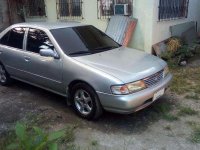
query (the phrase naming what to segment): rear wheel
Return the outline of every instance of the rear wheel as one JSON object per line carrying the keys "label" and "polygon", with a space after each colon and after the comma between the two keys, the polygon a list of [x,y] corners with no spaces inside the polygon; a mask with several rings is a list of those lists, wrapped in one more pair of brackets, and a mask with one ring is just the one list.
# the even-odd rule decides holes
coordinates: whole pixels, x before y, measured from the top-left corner
{"label": "rear wheel", "polygon": [[100,103],[97,95],[95,91],[88,85],[84,83],[78,83],[80,84],[76,84],[72,89],[72,96],[73,102],[72,100],[72,105],[77,114],[83,118],[90,120],[95,119],[97,119],[102,113],[102,107]]}
{"label": "rear wheel", "polygon": [[1,85],[5,86],[10,84],[11,80],[10,76],[9,75],[2,64],[0,64],[0,85]]}

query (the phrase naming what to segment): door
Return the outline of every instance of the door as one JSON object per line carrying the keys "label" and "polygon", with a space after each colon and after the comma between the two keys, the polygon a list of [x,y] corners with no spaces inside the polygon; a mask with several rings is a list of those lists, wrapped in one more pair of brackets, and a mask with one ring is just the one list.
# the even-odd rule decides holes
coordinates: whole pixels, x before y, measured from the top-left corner
{"label": "door", "polygon": [[24,60],[26,64],[26,70],[29,74],[28,75],[28,80],[33,83],[48,89],[53,90],[57,92],[61,92],[62,88],[62,63],[61,59],[57,59],[52,57],[48,57],[42,56],[39,54],[41,49],[50,49],[55,52],[56,52],[55,48],[54,47],[46,33],[43,31],[38,29],[34,29],[30,28],[28,32],[26,46],[26,50],[24,53]]}
{"label": "door", "polygon": [[0,59],[8,72],[10,75],[18,78],[23,79],[26,77],[25,68],[24,60],[23,56],[24,56],[23,44],[25,32],[26,29],[21,27],[16,27],[18,28],[14,28],[7,32],[0,40]]}

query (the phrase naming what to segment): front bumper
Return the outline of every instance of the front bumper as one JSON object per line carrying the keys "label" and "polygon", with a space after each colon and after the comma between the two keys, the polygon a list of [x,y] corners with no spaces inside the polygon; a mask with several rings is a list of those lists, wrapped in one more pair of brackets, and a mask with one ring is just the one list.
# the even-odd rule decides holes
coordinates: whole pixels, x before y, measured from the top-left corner
{"label": "front bumper", "polygon": [[152,99],[155,93],[160,90],[164,88],[167,89],[172,79],[172,74],[168,74],[167,76],[158,83],[155,85],[151,87],[135,93],[127,95],[119,95],[107,94],[99,92],[97,92],[98,95],[101,103],[104,109],[108,111],[118,113],[125,114],[129,114],[140,110],[148,106],[153,103]]}

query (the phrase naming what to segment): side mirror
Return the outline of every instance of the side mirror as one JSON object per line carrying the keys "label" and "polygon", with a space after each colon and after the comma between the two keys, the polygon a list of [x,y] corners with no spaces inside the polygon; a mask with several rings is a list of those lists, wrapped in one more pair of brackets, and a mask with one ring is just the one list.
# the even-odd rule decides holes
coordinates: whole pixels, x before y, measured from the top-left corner
{"label": "side mirror", "polygon": [[39,53],[40,53],[41,56],[50,57],[54,57],[52,58],[58,59],[59,57],[57,53],[51,49],[41,49]]}

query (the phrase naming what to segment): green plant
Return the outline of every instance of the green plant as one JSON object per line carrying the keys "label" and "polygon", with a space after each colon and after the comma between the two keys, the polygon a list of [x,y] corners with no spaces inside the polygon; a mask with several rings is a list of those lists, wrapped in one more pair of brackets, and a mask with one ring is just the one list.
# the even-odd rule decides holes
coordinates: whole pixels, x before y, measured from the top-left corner
{"label": "green plant", "polygon": [[191,135],[190,140],[194,143],[200,143],[200,126],[196,125],[193,127],[193,131]]}
{"label": "green plant", "polygon": [[41,129],[37,127],[27,128],[27,126],[23,124],[17,123],[15,129],[16,138],[13,142],[13,143],[8,146],[7,149],[12,150],[42,150],[47,149],[52,150],[56,150],[58,149],[58,145],[57,143],[58,139],[59,139],[65,136],[65,134],[64,130],[61,130],[49,133],[46,133]]}
{"label": "green plant", "polygon": [[183,61],[181,60],[185,60],[192,57],[193,56],[193,52],[189,49],[188,45],[184,45],[182,46],[175,52],[175,56],[178,58],[178,62]]}

